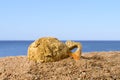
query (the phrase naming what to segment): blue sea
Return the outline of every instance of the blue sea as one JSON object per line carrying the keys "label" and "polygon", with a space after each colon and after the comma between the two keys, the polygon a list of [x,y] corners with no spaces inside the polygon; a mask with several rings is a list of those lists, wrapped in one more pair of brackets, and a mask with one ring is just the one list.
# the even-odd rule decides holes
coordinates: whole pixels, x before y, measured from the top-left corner
{"label": "blue sea", "polygon": [[[28,47],[33,41],[0,41],[0,57],[11,56],[26,55],[27,55],[27,51]],[[120,51],[120,41],[76,41],[81,43],[83,47],[82,51],[85,52],[94,52],[98,51],[96,52],[103,51]]]}

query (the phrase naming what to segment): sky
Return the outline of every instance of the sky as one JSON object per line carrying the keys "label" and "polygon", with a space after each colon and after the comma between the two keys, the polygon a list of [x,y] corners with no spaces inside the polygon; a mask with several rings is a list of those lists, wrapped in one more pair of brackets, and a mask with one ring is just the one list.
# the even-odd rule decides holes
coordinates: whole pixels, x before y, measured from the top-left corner
{"label": "sky", "polygon": [[120,40],[120,0],[0,0],[0,40],[33,40],[37,39],[41,37],[50,36],[55,37],[61,40]]}

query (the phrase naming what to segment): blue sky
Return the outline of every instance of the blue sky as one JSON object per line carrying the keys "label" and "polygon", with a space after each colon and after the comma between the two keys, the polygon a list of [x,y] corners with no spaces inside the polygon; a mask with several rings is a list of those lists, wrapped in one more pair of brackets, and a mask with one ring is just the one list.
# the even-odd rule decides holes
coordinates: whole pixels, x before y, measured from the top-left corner
{"label": "blue sky", "polygon": [[61,40],[120,40],[120,0],[1,0],[0,3],[0,40],[34,40],[44,36],[53,36],[58,38]]}

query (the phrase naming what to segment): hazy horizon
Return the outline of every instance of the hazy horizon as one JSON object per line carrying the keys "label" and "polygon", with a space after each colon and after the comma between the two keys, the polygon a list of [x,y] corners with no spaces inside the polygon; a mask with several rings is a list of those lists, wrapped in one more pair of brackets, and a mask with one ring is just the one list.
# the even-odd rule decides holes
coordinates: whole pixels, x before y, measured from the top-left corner
{"label": "hazy horizon", "polygon": [[120,1],[118,0],[112,1],[114,0],[102,0],[98,1],[94,0],[74,0],[76,1],[70,0],[62,0],[58,1],[54,0],[41,1],[37,0],[33,1],[34,0],[22,0],[18,1],[14,0],[5,0],[1,1],[0,2],[0,40],[35,40],[41,37],[50,36],[56,37],[60,40],[108,40],[119,41],[120,39],[119,35],[120,33],[120,4],[119,6]]}

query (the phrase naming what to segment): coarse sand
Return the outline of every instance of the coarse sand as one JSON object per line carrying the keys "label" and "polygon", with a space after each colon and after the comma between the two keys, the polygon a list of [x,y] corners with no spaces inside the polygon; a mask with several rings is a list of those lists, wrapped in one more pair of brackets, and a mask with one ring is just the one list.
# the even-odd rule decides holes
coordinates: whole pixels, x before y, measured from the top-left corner
{"label": "coarse sand", "polygon": [[112,51],[108,52],[94,52],[84,53],[82,54],[82,58],[78,61],[76,61],[70,57],[56,62],[43,63],[39,63],[27,60],[27,56],[20,56],[2,57],[0,59],[0,80],[120,80],[120,52],[118,51]]}

